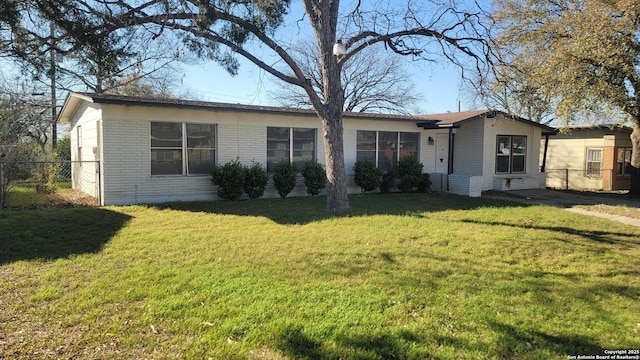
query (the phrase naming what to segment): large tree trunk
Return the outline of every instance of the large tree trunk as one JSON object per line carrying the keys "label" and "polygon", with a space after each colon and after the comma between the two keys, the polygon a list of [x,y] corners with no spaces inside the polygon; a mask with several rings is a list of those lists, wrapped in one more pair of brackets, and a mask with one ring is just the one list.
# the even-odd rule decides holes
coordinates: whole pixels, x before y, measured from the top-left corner
{"label": "large tree trunk", "polygon": [[633,131],[631,135],[632,148],[631,165],[631,185],[629,195],[633,197],[640,197],[640,119],[634,119],[633,124]]}
{"label": "large tree trunk", "polygon": [[342,121],[341,108],[333,106],[331,108],[325,107],[324,117],[322,120],[326,167],[326,173],[328,181],[327,192],[327,205],[326,210],[333,212],[347,211],[350,207],[347,189],[344,155],[343,136],[343,125]]}
{"label": "large tree trunk", "polygon": [[323,98],[319,98],[309,83],[305,87],[305,91],[308,93],[313,106],[322,121],[326,172],[328,181],[327,192],[327,203],[326,210],[334,212],[350,210],[346,181],[344,153],[342,113],[344,102],[344,94],[341,82],[341,66],[337,57],[331,52],[336,39],[336,32],[339,4],[339,0],[328,1],[322,0],[303,0],[304,6],[316,36],[319,51],[323,84],[322,94]]}

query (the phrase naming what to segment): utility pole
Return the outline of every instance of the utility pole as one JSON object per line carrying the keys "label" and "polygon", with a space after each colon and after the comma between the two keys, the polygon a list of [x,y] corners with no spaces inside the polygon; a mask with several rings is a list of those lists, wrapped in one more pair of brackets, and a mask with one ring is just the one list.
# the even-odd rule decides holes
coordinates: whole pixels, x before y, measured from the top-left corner
{"label": "utility pole", "polygon": [[53,22],[51,22],[50,29],[50,66],[51,90],[51,94],[52,134],[52,150],[55,150],[57,146],[57,109],[56,86],[56,71],[55,30],[55,26]]}

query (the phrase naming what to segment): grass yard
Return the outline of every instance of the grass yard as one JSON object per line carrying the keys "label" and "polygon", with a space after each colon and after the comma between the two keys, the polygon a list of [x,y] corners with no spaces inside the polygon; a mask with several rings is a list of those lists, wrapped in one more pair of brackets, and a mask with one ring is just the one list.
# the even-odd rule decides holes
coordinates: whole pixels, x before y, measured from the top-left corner
{"label": "grass yard", "polygon": [[79,191],[72,189],[72,185],[70,181],[62,181],[55,184],[55,188],[50,191],[37,191],[37,186],[45,186],[45,184],[34,182],[18,182],[10,184],[5,203],[5,207],[9,209],[31,209],[45,207],[57,207],[90,206],[95,206],[97,200]]}
{"label": "grass yard", "polygon": [[640,228],[571,213],[556,208],[435,194],[352,196],[353,212],[338,216],[324,213],[325,197],[141,206],[8,211],[0,212],[0,359],[183,359],[428,359],[566,359],[568,355],[597,355],[613,349],[640,349]]}

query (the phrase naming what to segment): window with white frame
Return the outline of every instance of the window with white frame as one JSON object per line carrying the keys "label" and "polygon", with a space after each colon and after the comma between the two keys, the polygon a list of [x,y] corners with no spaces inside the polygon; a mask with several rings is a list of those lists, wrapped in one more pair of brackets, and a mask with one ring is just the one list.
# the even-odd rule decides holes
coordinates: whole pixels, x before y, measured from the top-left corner
{"label": "window with white frame", "polygon": [[632,148],[617,148],[617,176],[631,176],[631,162]]}
{"label": "window with white frame", "polygon": [[497,135],[496,162],[496,174],[525,173],[526,171],[526,152],[527,140],[526,136],[506,135]]}
{"label": "window with white frame", "polygon": [[371,131],[357,130],[356,160],[361,160],[366,159],[375,163],[378,168],[384,171],[391,170],[398,160],[407,156],[413,155],[418,159],[418,155],[419,133],[403,132]]}
{"label": "window with white frame", "polygon": [[77,127],[77,161],[82,161],[82,127],[83,126],[79,125]]}
{"label": "window with white frame", "polygon": [[267,127],[267,172],[274,172],[276,167],[279,163],[289,161],[293,163],[294,166],[298,171],[304,162],[316,160],[316,128]]}
{"label": "window with white frame", "polygon": [[585,170],[585,176],[592,178],[601,178],[602,174],[602,160],[603,148],[587,148]]}
{"label": "window with white frame", "polygon": [[208,124],[175,123],[163,122],[151,122],[151,175],[209,175],[215,163],[216,148],[215,147],[216,125]]}

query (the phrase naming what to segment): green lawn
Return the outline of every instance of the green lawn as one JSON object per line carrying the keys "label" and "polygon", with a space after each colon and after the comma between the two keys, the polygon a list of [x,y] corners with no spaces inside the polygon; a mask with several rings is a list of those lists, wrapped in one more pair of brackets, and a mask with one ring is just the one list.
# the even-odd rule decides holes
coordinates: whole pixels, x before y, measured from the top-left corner
{"label": "green lawn", "polygon": [[606,349],[640,349],[640,228],[575,214],[555,208],[436,194],[352,196],[353,212],[337,216],[324,212],[325,197],[118,207],[0,211],[0,358],[121,359],[394,359],[566,359],[568,355],[603,354]]}

